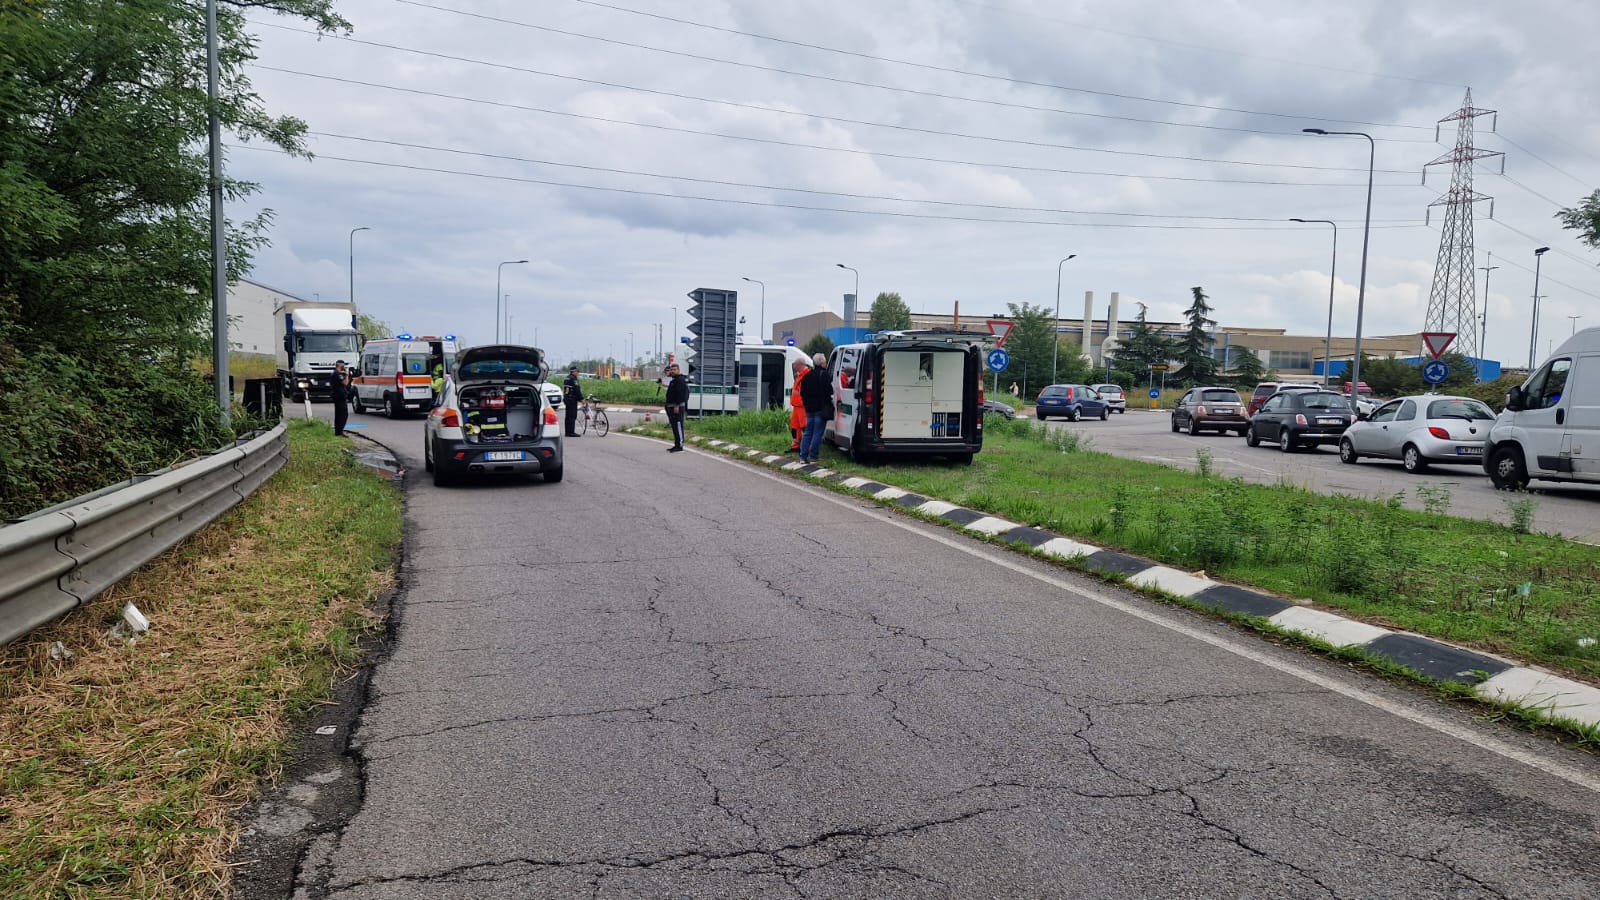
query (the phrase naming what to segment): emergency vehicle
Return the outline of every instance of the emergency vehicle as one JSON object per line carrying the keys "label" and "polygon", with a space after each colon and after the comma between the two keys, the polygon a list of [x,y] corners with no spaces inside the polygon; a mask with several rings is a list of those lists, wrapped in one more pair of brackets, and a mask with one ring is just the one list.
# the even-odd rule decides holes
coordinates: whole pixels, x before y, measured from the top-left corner
{"label": "emergency vehicle", "polygon": [[402,334],[395,337],[369,340],[363,346],[354,377],[355,394],[353,402],[355,412],[362,413],[382,411],[391,418],[400,418],[412,412],[425,414],[433,404],[431,360],[436,353],[443,353],[446,374],[454,372],[457,349],[456,335],[432,336],[417,336]]}
{"label": "emergency vehicle", "polygon": [[880,332],[866,342],[836,346],[830,359],[835,411],[824,437],[860,462],[884,453],[940,455],[967,465],[982,448],[984,351],[994,342],[993,334],[949,329]]}

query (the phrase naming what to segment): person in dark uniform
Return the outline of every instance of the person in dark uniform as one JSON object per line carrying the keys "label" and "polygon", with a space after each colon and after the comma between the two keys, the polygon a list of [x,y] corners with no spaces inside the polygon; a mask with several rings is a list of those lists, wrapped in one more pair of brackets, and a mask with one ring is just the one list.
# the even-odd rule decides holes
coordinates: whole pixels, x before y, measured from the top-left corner
{"label": "person in dark uniform", "polygon": [[574,364],[569,370],[563,381],[563,401],[565,408],[565,423],[564,432],[566,437],[574,437],[579,436],[576,430],[576,424],[579,408],[582,403],[582,393],[579,381],[579,368]]}
{"label": "person in dark uniform", "polygon": [[335,362],[335,373],[331,389],[331,398],[334,405],[333,426],[335,436],[343,435],[349,414],[348,403],[348,392],[351,386],[351,374],[348,369],[345,361],[341,359]]}
{"label": "person in dark uniform", "polygon": [[689,398],[689,390],[687,382],[678,365],[674,363],[667,368],[667,374],[670,379],[665,393],[664,408],[673,433],[674,443],[672,447],[668,448],[668,452],[680,452],[684,450],[684,426],[687,402]]}

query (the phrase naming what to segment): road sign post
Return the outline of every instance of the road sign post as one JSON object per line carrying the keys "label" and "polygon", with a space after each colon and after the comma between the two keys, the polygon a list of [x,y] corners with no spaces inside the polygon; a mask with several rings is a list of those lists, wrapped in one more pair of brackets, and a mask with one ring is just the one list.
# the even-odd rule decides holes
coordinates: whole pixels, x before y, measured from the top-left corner
{"label": "road sign post", "polygon": [[1447,364],[1435,358],[1422,367],[1422,373],[1425,381],[1431,385],[1438,385],[1448,378],[1449,370]]}
{"label": "road sign post", "polygon": [[986,362],[988,367],[997,374],[1007,368],[1009,364],[1009,354],[1003,349],[997,347],[987,353]]}

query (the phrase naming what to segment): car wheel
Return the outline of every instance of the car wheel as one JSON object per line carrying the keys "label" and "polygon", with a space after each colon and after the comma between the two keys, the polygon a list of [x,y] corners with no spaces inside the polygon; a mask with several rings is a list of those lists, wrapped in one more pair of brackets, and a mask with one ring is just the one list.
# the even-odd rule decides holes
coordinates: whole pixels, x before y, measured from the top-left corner
{"label": "car wheel", "polygon": [[1188,432],[1190,436],[1198,436],[1200,432],[1199,424],[1197,419],[1191,417],[1189,424]]}
{"label": "car wheel", "polygon": [[543,480],[547,483],[558,483],[562,481],[564,476],[564,466],[558,466],[554,468],[543,471]]}
{"label": "car wheel", "polygon": [[1288,428],[1281,428],[1278,442],[1279,450],[1286,453],[1293,452],[1296,448],[1296,443]]}
{"label": "car wheel", "polygon": [[1529,480],[1526,471],[1520,448],[1514,444],[1498,448],[1492,455],[1489,470],[1491,480],[1497,489],[1520,491],[1526,488]]}
{"label": "car wheel", "polygon": [[452,473],[448,472],[442,464],[435,463],[432,473],[433,477],[433,482],[436,487],[447,487],[456,483],[457,479]]}
{"label": "car wheel", "polygon": [[1038,420],[1042,421],[1046,420],[1045,414],[1041,411],[1036,411],[1036,416]]}
{"label": "car wheel", "polygon": [[425,472],[431,473],[435,471],[435,466],[431,452],[431,442],[425,439],[424,454],[424,466]]}
{"label": "car wheel", "polygon": [[1070,421],[1077,422],[1081,420],[1081,410],[1075,406],[1068,414],[1068,418]]}
{"label": "car wheel", "polygon": [[1359,456],[1355,450],[1353,444],[1348,438],[1344,438],[1340,442],[1338,449],[1341,462],[1348,464],[1354,464],[1358,462]]}
{"label": "car wheel", "polygon": [[1105,409],[1102,409],[1100,416],[1101,421],[1106,421],[1109,417],[1109,410]]}
{"label": "car wheel", "polygon": [[1253,425],[1246,428],[1244,435],[1248,447],[1255,447],[1259,445],[1260,440],[1253,426]]}
{"label": "car wheel", "polygon": [[1407,444],[1402,451],[1402,461],[1405,471],[1412,474],[1419,474],[1427,469],[1427,461],[1422,457],[1418,448],[1411,444]]}
{"label": "car wheel", "polygon": [[1177,417],[1173,415],[1170,421],[1171,433],[1177,433],[1181,430],[1178,424]]}

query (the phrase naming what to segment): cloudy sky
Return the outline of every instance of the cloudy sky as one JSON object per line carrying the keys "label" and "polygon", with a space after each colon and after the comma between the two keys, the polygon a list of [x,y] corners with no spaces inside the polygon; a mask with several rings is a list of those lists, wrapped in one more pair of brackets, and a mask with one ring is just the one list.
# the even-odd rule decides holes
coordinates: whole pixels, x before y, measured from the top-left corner
{"label": "cloudy sky", "polygon": [[1205,286],[1221,323],[1321,335],[1326,322],[1332,228],[1288,223],[1292,216],[1338,222],[1335,333],[1354,333],[1368,154],[1365,138],[1302,135],[1302,127],[1366,132],[1377,138],[1365,333],[1422,330],[1444,215],[1427,207],[1450,187],[1450,166],[1423,167],[1455,145],[1453,122],[1435,143],[1435,122],[1458,109],[1469,86],[1475,106],[1499,112],[1476,119],[1477,147],[1506,154],[1478,165],[1475,189],[1495,199],[1476,208],[1476,267],[1491,264],[1487,356],[1526,363],[1536,247],[1543,246],[1539,351],[1574,327],[1600,326],[1600,258],[1552,218],[1600,185],[1600,90],[1588,44],[1600,30],[1600,5],[1588,0],[1529,2],[1175,2],[1168,0],[343,0],[351,40],[314,36],[299,22],[256,14],[259,58],[250,75],[269,108],[308,121],[313,162],[246,147],[229,150],[230,173],[262,183],[248,210],[274,210],[273,245],[258,255],[252,278],[296,294],[341,300],[349,293],[349,229],[370,226],[355,237],[355,297],[362,310],[403,330],[493,339],[497,262],[528,259],[502,268],[515,339],[541,345],[556,359],[649,352],[688,325],[686,292],[698,287],[737,289],[748,329],[828,307],[837,312],[858,268],[863,307],[880,291],[899,291],[914,311],[986,316],[1017,300],[1053,306],[1061,257],[1063,314],[1081,313],[1084,291],[1149,304],[1152,319],[1179,319],[1193,285]]}

